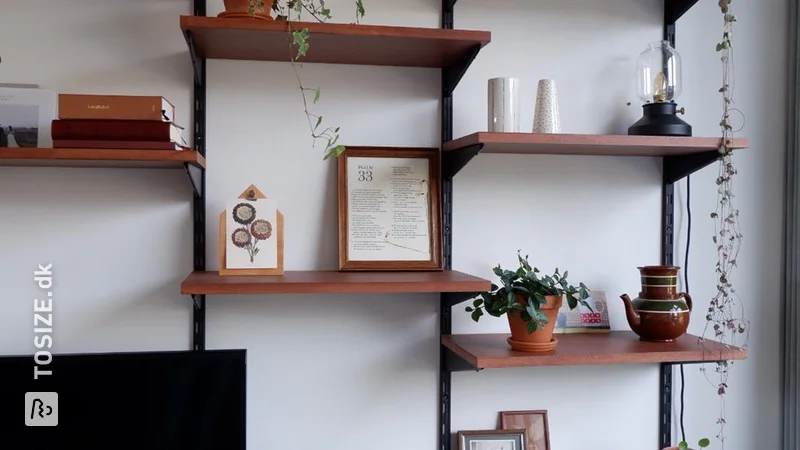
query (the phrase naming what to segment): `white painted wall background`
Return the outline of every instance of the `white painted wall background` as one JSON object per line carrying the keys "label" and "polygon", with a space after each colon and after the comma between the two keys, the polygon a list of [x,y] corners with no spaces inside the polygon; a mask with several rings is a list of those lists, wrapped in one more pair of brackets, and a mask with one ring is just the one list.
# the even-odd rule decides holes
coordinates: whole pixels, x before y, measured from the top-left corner
{"label": "white painted wall background", "polygon": [[[190,301],[179,293],[179,283],[191,269],[191,190],[183,172],[14,168],[0,167],[0,354],[31,354],[30,300],[37,293],[29,274],[41,263],[54,263],[57,352],[187,349],[189,345]],[[230,296],[208,297],[208,348],[248,348],[248,448],[271,449],[293,445],[303,435],[308,448],[433,448],[436,441],[437,388],[436,295]],[[608,292],[614,329],[628,329],[617,294],[638,289],[637,266],[659,261],[660,162],[646,158],[480,155],[455,180],[454,268],[490,278],[494,263],[513,264],[516,249],[523,248],[542,269],[569,268],[572,278]],[[534,2],[459,0],[456,28],[492,30],[493,42],[483,50],[455,92],[455,136],[485,129],[486,78],[513,75],[522,78],[523,126],[531,127],[536,80],[553,77],[558,83],[565,133],[622,133],[640,114],[630,69],[647,42],[661,38],[660,0],[538,0]],[[785,89],[785,0],[760,2],[737,2],[737,102],[747,115],[746,133],[753,148],[736,156],[740,169],[738,198],[746,240],[736,281],[753,325],[749,360],[736,366],[728,399],[728,450],[778,448],[778,310]],[[216,216],[226,201],[253,182],[280,201],[286,220],[287,269],[333,269],[337,263],[335,164],[321,162],[322,148],[311,148],[292,69],[283,63],[208,61],[208,267],[217,268]],[[176,16],[192,11],[188,0],[0,0],[0,82],[30,82],[63,92],[163,94],[177,104],[179,121],[190,125],[191,67]],[[552,449],[653,449],[657,431],[657,367],[644,365],[493,370],[453,375],[453,430],[494,428],[500,409],[549,409]],[[341,141],[348,145],[438,146],[440,71],[424,69],[307,65],[301,71],[305,84],[324,88],[318,109],[328,124],[341,126]],[[721,24],[715,1],[704,0],[678,23],[678,48],[685,61],[683,104],[696,135],[717,134],[719,65],[712,50]],[[691,329],[702,330],[703,307],[714,288],[710,212],[714,207],[713,167],[692,176],[693,233],[690,266],[691,291],[699,304]],[[437,27],[440,19],[437,0],[369,0],[363,23]],[[688,366],[686,426],[689,436],[714,435],[715,395],[693,366]],[[454,332],[505,332],[503,320],[473,324],[459,306],[454,311]],[[351,21],[349,0],[328,0],[339,21]],[[208,15],[222,11],[222,1],[211,0]],[[679,215],[681,244],[685,243],[685,218]]]}

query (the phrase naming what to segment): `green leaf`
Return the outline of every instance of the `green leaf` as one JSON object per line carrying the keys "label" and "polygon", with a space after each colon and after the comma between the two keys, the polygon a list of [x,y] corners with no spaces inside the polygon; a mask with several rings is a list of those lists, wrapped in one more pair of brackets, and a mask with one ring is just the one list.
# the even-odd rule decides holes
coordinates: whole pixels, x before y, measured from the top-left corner
{"label": "green leaf", "polygon": [[314,127],[315,130],[319,127],[322,121],[323,117],[321,116],[320,115],[317,119],[316,123]]}
{"label": "green leaf", "polygon": [[475,299],[473,302],[473,306],[477,308],[478,307],[481,305],[482,301],[482,299]]}
{"label": "green leaf", "polygon": [[698,446],[702,448],[708,447],[710,444],[710,440],[707,438],[703,438],[698,441]]}
{"label": "green leaf", "polygon": [[363,18],[365,14],[365,9],[363,4],[363,0],[356,0],[356,6],[357,14],[361,17]]}
{"label": "green leaf", "polygon": [[686,450],[688,449],[688,445],[685,441],[681,441],[678,445],[679,449],[682,450]]}
{"label": "green leaf", "polygon": [[475,309],[471,307],[467,306],[466,308],[465,306],[465,311],[468,312],[473,312]]}
{"label": "green leaf", "polygon": [[334,156],[338,157],[339,156],[343,153],[345,152],[346,148],[344,145],[337,145],[333,150]]}
{"label": "green leaf", "polygon": [[[315,91],[315,94],[313,102],[315,104],[317,103],[320,97],[321,93],[321,89],[319,88],[318,87]],[[338,129],[337,130],[338,132]]]}
{"label": "green leaf", "polygon": [[483,315],[483,310],[479,309],[476,310],[471,313],[471,317],[473,321],[478,322],[480,317]]}
{"label": "green leaf", "polygon": [[533,333],[536,330],[537,326],[535,321],[533,320],[532,320],[528,322],[526,327],[529,334]]}

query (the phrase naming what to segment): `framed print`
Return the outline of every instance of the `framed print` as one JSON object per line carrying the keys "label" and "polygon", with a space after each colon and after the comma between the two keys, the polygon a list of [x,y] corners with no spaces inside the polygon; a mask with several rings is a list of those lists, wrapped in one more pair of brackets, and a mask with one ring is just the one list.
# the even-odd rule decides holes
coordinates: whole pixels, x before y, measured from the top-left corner
{"label": "framed print", "polygon": [[0,86],[0,147],[15,148],[52,148],[51,126],[57,115],[57,95],[55,91],[48,90],[31,87],[16,87]]}
{"label": "framed print", "polygon": [[525,430],[521,429],[506,429],[502,430],[482,430],[458,431],[458,450],[524,450],[525,440]]}
{"label": "framed print", "polygon": [[510,411],[500,412],[500,424],[502,429],[525,429],[525,450],[550,450],[549,435],[549,428],[547,414],[547,410],[531,410],[529,411]]}
{"label": "framed print", "polygon": [[227,208],[220,214],[219,237],[219,275],[279,276],[284,274],[284,219],[275,199],[268,198],[254,185],[250,185],[239,197],[227,202]]}
{"label": "framed print", "polygon": [[338,159],[339,266],[342,271],[442,270],[441,243],[441,211],[439,153],[438,149],[381,148],[349,147]]}

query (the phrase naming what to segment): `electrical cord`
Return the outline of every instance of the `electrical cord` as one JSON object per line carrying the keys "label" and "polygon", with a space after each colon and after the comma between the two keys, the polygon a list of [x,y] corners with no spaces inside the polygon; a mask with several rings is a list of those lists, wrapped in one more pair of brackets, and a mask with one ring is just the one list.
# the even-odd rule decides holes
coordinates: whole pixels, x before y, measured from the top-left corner
{"label": "electrical cord", "polygon": [[[684,257],[684,284],[685,292],[689,292],[688,269],[691,229],[691,225],[692,219],[691,215],[690,190],[690,176],[686,176],[686,203],[687,221],[686,248]],[[685,385],[684,370],[684,365],[680,363],[680,377],[681,381],[680,398],[680,415],[679,422],[682,439],[683,442],[686,442],[686,438],[684,424],[684,404],[685,400],[684,389]]]}

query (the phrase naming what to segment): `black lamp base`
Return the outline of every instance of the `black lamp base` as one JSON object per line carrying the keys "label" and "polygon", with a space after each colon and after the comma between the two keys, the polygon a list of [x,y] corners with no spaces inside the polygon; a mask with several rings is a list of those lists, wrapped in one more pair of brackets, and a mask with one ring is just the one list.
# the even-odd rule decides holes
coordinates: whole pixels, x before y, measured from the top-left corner
{"label": "black lamp base", "polygon": [[677,117],[676,104],[671,102],[644,103],[643,108],[644,116],[628,129],[628,135],[672,136],[692,136],[692,126]]}

